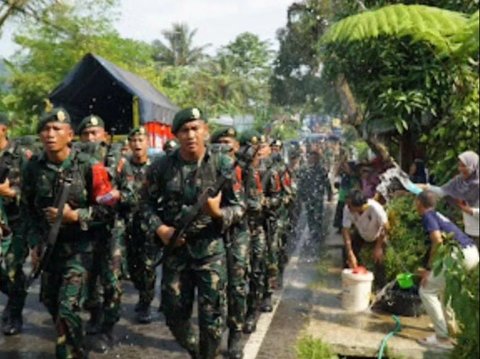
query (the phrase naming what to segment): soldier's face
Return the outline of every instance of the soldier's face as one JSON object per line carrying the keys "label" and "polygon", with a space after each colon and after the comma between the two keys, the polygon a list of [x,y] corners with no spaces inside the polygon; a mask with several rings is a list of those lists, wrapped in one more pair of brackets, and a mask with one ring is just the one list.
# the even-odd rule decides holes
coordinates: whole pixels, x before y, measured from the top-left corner
{"label": "soldier's face", "polygon": [[97,126],[95,127],[90,127],[83,130],[80,135],[80,141],[85,143],[86,142],[95,143],[102,142],[102,141],[106,142],[107,138],[107,134],[104,128],[102,127]]}
{"label": "soldier's face", "polygon": [[148,146],[147,139],[145,135],[134,135],[129,141],[129,147],[133,154],[135,156],[139,158],[144,157],[147,155]]}
{"label": "soldier's face", "polygon": [[200,154],[204,150],[205,146],[205,140],[208,134],[208,128],[203,120],[197,120],[195,121],[191,121],[186,123],[180,128],[176,134],[180,147],[182,152],[188,153],[189,155],[193,155]]}
{"label": "soldier's face", "polygon": [[218,143],[222,144],[227,145],[232,149],[231,153],[236,153],[239,151],[240,147],[240,146],[239,142],[235,139],[231,137],[221,137],[218,141]]}
{"label": "soldier's face", "polygon": [[48,122],[43,128],[40,132],[39,136],[44,147],[47,152],[53,153],[58,152],[62,150],[72,141],[73,137],[73,133],[72,129],[70,125],[58,122]]}
{"label": "soldier's face", "polygon": [[280,152],[280,147],[278,146],[271,146],[271,151],[274,155],[275,154]]}
{"label": "soldier's face", "polygon": [[259,158],[262,159],[267,158],[271,153],[271,148],[267,143],[263,143],[259,145],[260,147],[258,151]]}

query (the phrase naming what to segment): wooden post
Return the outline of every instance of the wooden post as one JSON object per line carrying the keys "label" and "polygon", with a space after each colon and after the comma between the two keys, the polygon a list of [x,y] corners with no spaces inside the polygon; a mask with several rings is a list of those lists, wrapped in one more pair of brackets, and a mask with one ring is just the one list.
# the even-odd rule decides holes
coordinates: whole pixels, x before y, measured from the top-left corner
{"label": "wooden post", "polygon": [[140,126],[140,117],[139,100],[138,96],[133,96],[132,103],[132,114],[133,128],[136,128]]}

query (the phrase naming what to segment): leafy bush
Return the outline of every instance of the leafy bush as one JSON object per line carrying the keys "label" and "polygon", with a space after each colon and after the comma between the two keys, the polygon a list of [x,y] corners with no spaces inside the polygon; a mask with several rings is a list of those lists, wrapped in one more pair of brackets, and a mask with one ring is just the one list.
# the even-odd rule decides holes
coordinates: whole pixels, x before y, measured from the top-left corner
{"label": "leafy bush", "polygon": [[433,269],[437,274],[443,266],[446,279],[445,302],[450,302],[460,331],[456,338],[457,342],[451,354],[452,359],[480,358],[479,339],[479,307],[480,303],[479,298],[479,271],[478,267],[468,272],[463,268],[461,260],[453,260],[452,253],[461,251],[457,242],[451,239],[451,236],[446,236],[444,243],[436,252]]}
{"label": "leafy bush", "polygon": [[[387,213],[388,213],[390,227],[389,234],[389,241],[385,253],[384,261],[386,273],[387,281],[393,280],[397,274],[404,272],[410,272],[415,273],[416,269],[422,265],[423,259],[427,249],[424,242],[425,236],[421,224],[421,219],[415,209],[414,197],[409,195],[395,198],[388,203]],[[361,251],[361,260],[369,269],[373,267],[373,260],[371,251]]]}

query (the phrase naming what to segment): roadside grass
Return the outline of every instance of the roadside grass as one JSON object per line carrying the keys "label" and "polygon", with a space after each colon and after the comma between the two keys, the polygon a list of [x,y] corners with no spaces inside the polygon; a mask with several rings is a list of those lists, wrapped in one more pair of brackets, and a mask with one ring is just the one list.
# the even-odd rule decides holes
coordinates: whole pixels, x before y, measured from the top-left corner
{"label": "roadside grass", "polygon": [[307,336],[299,339],[296,346],[297,358],[300,359],[340,359],[338,355],[334,354],[332,350],[328,344],[324,343],[320,340],[312,338],[311,336]]}

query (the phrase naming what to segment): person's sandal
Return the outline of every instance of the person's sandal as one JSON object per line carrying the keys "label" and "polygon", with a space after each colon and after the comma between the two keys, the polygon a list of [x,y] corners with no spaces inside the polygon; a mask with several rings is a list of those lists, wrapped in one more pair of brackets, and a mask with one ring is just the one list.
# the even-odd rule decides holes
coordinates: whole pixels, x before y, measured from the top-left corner
{"label": "person's sandal", "polygon": [[439,340],[436,335],[431,335],[431,336],[418,340],[419,344],[433,348],[443,349],[446,350],[453,349],[453,345],[450,340],[451,339],[445,340]]}

